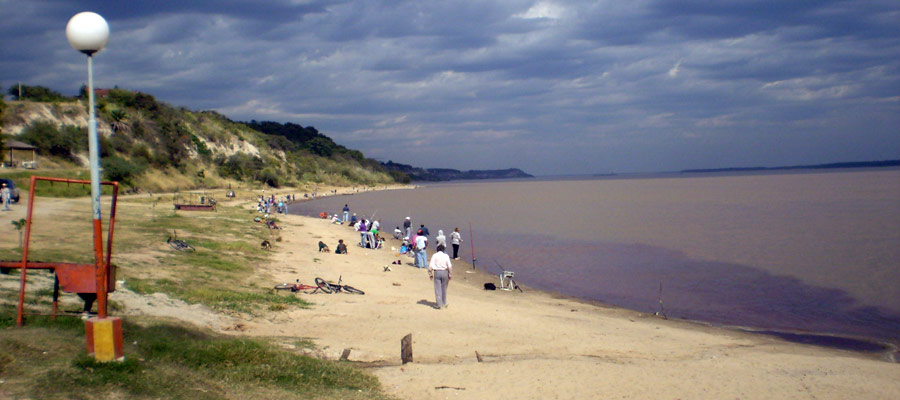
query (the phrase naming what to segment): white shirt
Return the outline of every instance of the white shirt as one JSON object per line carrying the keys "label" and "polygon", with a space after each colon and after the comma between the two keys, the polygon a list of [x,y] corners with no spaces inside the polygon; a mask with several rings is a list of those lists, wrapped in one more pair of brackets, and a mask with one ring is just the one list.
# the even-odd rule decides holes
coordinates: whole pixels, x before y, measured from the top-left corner
{"label": "white shirt", "polygon": [[460,244],[461,239],[460,235],[461,236],[459,232],[458,232],[455,231],[451,233],[451,243],[454,244]]}
{"label": "white shirt", "polygon": [[429,264],[429,270],[443,270],[452,271],[452,266],[450,258],[447,254],[442,251],[440,251],[433,254]]}
{"label": "white shirt", "polygon": [[427,238],[423,235],[420,235],[415,238],[416,243],[416,249],[418,250],[425,249],[427,246]]}

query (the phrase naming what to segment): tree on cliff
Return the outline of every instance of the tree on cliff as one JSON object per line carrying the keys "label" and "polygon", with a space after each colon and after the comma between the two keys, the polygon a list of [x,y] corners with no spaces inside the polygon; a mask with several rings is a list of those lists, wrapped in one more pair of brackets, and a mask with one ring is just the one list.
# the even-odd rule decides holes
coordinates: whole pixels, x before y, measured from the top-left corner
{"label": "tree on cliff", "polygon": [[33,86],[21,85],[21,98],[20,93],[19,84],[10,87],[7,93],[12,96],[15,96],[19,100],[28,100],[42,102],[46,102],[67,101],[72,99],[60,93],[48,88],[41,86]]}

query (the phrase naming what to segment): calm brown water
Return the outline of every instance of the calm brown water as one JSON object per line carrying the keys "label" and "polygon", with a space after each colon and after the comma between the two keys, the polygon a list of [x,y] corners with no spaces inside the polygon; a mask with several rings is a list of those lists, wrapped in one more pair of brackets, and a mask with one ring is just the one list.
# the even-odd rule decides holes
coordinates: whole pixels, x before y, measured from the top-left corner
{"label": "calm brown water", "polygon": [[660,292],[668,316],[759,328],[859,336],[900,343],[900,169],[883,169],[811,173],[740,175],[697,175],[569,180],[494,181],[426,185],[418,189],[326,198],[292,207],[291,212],[312,215],[322,211],[338,212],[346,202],[358,215],[376,215],[388,229],[401,224],[404,216],[411,216],[415,227],[424,222],[433,235],[459,227],[464,238],[461,258],[471,260],[469,226],[471,222],[479,268],[494,272],[504,269],[515,271],[517,280],[530,286],[647,312],[659,311]]}

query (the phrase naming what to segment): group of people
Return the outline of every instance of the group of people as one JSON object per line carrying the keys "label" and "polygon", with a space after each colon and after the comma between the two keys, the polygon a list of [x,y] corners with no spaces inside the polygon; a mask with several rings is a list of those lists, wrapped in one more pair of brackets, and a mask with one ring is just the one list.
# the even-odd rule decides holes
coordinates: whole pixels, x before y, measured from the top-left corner
{"label": "group of people", "polygon": [[[423,223],[412,237],[407,236],[402,238],[403,244],[401,247],[401,253],[412,252],[412,256],[422,257],[425,262],[419,263],[418,257],[414,265],[423,269],[427,261],[427,253],[423,254],[418,253],[421,250],[426,250],[430,232]],[[459,249],[460,245],[463,241],[458,226],[450,235],[450,239],[453,250],[453,254],[451,258],[454,260],[459,260]],[[439,230],[438,234],[435,238],[435,246],[446,249],[447,243],[447,238],[444,234],[443,230]],[[394,237],[400,240],[400,228],[396,227],[394,233]],[[409,216],[405,221],[409,222]],[[406,231],[409,232],[408,226]]]}
{"label": "group of people", "polygon": [[[347,254],[347,249],[346,245],[342,239],[339,239],[337,247],[336,245],[335,254]],[[326,244],[322,241],[319,241],[318,246],[318,252],[330,252],[330,250]]]}
{"label": "group of people", "polygon": [[360,233],[360,241],[359,245],[364,248],[378,249],[383,247],[384,240],[380,234],[380,222],[376,220],[359,219],[353,226],[356,231]]}
{"label": "group of people", "polygon": [[[428,228],[422,223],[411,238],[411,217],[406,217],[404,224],[405,235],[401,248],[401,252],[412,252],[415,258],[414,266],[418,268],[427,268],[429,277],[433,282],[437,309],[447,308],[447,289],[452,276],[452,266],[451,257],[445,252],[447,239],[442,230],[438,230],[438,234],[435,238],[436,246],[429,263],[427,251],[430,233]],[[453,249],[453,260],[459,259],[458,254],[462,240],[458,227],[451,233],[450,238]],[[393,233],[399,239],[402,232],[398,226]]]}
{"label": "group of people", "polygon": [[[433,282],[437,309],[447,308],[447,290],[449,282],[452,278],[452,260],[459,260],[459,248],[463,240],[457,227],[449,234],[449,240],[453,250],[452,257],[446,253],[448,238],[441,229],[434,238],[435,242],[435,250],[429,261],[428,250],[430,233],[428,228],[422,223],[413,233],[411,217],[406,217],[403,223],[403,230],[400,226],[394,227],[393,238],[403,241],[399,252],[414,257],[414,266],[418,268],[427,269],[429,277]],[[381,224],[378,219],[358,218],[356,213],[351,213],[349,204],[345,204],[340,214],[320,213],[323,218],[330,217],[332,223],[339,224],[347,224],[360,234],[360,241],[358,245],[364,248],[378,249],[384,247],[384,240],[381,236]],[[335,253],[346,254],[346,246],[341,238]],[[327,251],[327,246],[320,241],[320,251]]]}
{"label": "group of people", "polygon": [[261,213],[269,214],[273,211],[280,214],[288,214],[288,204],[296,199],[294,195],[286,195],[277,199],[273,193],[271,196],[267,197],[261,195],[258,200],[257,211]]}

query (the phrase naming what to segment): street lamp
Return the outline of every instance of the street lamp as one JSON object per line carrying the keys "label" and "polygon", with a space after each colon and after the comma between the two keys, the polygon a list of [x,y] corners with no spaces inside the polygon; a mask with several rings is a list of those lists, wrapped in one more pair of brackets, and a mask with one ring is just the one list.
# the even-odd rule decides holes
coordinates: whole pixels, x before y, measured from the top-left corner
{"label": "street lamp", "polygon": [[96,124],[92,72],[92,56],[106,45],[109,35],[109,27],[104,17],[92,12],[81,12],[71,18],[66,27],[66,35],[71,47],[87,55],[88,63],[89,133],[89,157],[91,176],[91,190],[93,214],[93,234],[97,285],[96,292],[98,304],[98,317],[86,320],[86,335],[88,339],[88,352],[101,361],[107,361],[120,357],[122,338],[120,318],[107,318],[107,302],[109,273],[103,259],[103,252],[100,196],[101,198],[99,167],[99,143]]}
{"label": "street lamp", "polygon": [[105,46],[109,36],[109,26],[103,17],[93,12],[81,12],[72,17],[69,21],[66,28],[66,36],[71,46],[77,50],[86,54],[88,59],[88,86],[89,108],[89,145],[93,215],[95,221],[100,221],[100,192],[98,139],[96,129],[93,83],[92,78],[92,55],[100,50]]}

